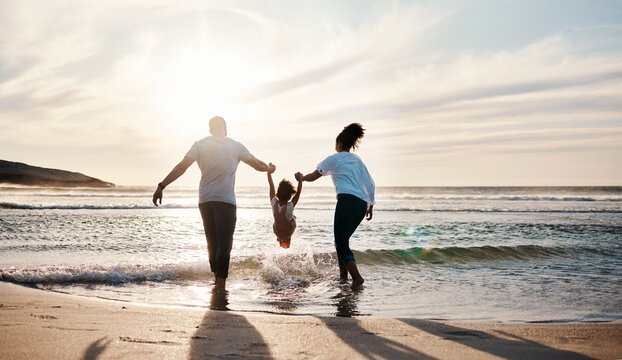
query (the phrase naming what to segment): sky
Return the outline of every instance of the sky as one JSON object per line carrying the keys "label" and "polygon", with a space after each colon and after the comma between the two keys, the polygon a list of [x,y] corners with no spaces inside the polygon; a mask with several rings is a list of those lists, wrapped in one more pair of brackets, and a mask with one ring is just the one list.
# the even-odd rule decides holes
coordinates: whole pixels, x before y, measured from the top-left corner
{"label": "sky", "polygon": [[[0,8],[0,159],[74,171],[123,185],[155,185],[183,158],[193,142],[209,135],[208,120],[216,114],[226,119],[230,137],[244,144],[257,158],[277,165],[276,178],[292,178],[295,171],[309,172],[334,150],[335,137],[348,123],[360,122],[367,130],[357,154],[363,159],[378,186],[471,186],[622,185],[622,1],[466,1],[318,1],[200,1],[156,0],[60,1],[2,0]],[[237,185],[266,185],[265,175],[240,164]],[[195,164],[174,184],[196,186],[201,173]],[[317,185],[330,185],[330,179],[321,179]]]}

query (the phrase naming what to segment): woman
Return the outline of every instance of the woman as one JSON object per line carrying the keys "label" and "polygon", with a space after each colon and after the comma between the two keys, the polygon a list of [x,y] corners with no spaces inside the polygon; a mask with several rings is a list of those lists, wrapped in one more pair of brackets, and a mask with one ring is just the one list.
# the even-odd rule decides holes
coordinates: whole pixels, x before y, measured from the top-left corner
{"label": "woman", "polygon": [[315,171],[306,175],[299,172],[294,175],[298,181],[314,181],[322,176],[331,175],[337,194],[337,203],[334,216],[334,236],[340,272],[340,278],[342,282],[347,282],[348,272],[352,277],[351,289],[354,289],[362,285],[364,281],[357,268],[355,258],[349,246],[349,239],[365,216],[371,221],[373,209],[375,185],[365,165],[357,155],[350,153],[350,150],[357,148],[364,134],[365,129],[358,123],[352,123],[344,128],[342,132],[336,137],[335,154],[329,156],[318,164]]}

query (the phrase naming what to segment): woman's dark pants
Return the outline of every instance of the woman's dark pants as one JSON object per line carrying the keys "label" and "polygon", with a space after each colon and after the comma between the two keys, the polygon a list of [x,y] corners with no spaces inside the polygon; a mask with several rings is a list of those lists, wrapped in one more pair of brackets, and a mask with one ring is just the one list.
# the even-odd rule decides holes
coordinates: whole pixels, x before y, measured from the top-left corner
{"label": "woman's dark pants", "polygon": [[349,246],[349,239],[363,219],[367,210],[367,203],[355,196],[347,194],[339,194],[334,216],[334,234],[335,244],[339,265],[344,265],[351,260],[356,260]]}

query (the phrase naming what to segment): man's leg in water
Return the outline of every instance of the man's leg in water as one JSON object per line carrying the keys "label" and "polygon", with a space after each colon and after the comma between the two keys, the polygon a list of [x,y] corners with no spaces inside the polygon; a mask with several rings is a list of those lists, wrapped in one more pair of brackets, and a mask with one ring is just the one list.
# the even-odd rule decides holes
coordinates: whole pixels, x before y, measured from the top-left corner
{"label": "man's leg in water", "polygon": [[207,202],[199,205],[203,220],[207,243],[209,259],[211,270],[215,275],[215,290],[224,290],[228,273],[229,260],[232,243],[233,233],[235,229],[236,217],[236,207],[231,204],[216,202]]}
{"label": "man's leg in water", "polygon": [[214,272],[216,271],[216,247],[217,243],[216,238],[216,227],[214,215],[213,207],[211,202],[199,203],[199,207],[202,218],[206,238],[209,262],[211,271]]}
{"label": "man's leg in water", "polygon": [[215,285],[215,289],[225,289],[228,272],[234,232],[237,218],[236,217],[236,206],[231,204],[218,202],[215,205],[214,217],[216,229],[216,238],[217,242],[216,246],[215,265],[215,274],[216,280]]}

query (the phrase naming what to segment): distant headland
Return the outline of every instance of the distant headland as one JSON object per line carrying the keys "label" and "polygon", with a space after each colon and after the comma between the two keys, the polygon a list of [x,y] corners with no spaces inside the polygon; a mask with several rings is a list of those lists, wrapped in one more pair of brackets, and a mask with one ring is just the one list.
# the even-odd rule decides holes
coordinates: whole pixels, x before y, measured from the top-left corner
{"label": "distant headland", "polygon": [[23,163],[0,160],[0,184],[5,183],[21,185],[34,186],[69,187],[114,187],[115,184],[91,177],[79,173],[55,169],[38,167],[29,165]]}

